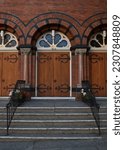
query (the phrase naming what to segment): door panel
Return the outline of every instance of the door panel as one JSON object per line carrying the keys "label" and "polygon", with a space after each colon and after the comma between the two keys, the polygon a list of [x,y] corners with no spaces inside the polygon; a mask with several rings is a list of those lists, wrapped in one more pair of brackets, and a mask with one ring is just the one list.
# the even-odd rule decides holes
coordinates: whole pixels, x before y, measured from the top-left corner
{"label": "door panel", "polygon": [[105,61],[104,60],[105,68],[105,96],[107,96],[107,53],[104,54],[104,59]]}
{"label": "door panel", "polygon": [[1,95],[3,96],[7,96],[12,88],[13,88],[16,82],[19,78],[19,67],[18,52],[3,52],[2,55],[2,64],[1,73],[2,71],[1,80]]}
{"label": "door panel", "polygon": [[93,52],[95,53],[90,53],[89,59],[90,61],[89,60],[89,65],[90,81],[92,86],[92,90],[95,96],[107,96],[107,85],[106,87],[107,83],[106,84],[107,80],[107,66],[106,61],[107,63],[107,57],[106,53],[97,53]]}
{"label": "door panel", "polygon": [[62,52],[64,53],[54,53],[54,80],[53,78],[54,84],[54,95],[57,96],[69,96],[70,88],[70,58],[69,53],[65,52],[67,53]]}
{"label": "door panel", "polygon": [[1,78],[2,80],[1,76],[2,78],[2,53],[0,51],[0,97],[2,94],[2,83]]}
{"label": "door panel", "polygon": [[53,59],[51,53],[47,52],[48,53],[42,52],[38,52],[38,96],[48,96],[52,95],[53,91],[52,87],[53,71]]}
{"label": "door panel", "polygon": [[38,96],[69,96],[70,76],[70,61],[69,52],[38,52]]}

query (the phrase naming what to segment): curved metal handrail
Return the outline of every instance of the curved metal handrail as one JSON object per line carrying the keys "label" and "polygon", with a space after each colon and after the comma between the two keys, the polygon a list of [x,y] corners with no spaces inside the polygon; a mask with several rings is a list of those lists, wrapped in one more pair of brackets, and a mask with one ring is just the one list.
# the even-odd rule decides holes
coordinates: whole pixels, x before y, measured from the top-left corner
{"label": "curved metal handrail", "polygon": [[19,90],[21,95],[22,91],[22,90],[25,84],[25,81],[23,80],[17,80],[17,81],[14,88],[12,92],[12,96],[11,94],[10,99],[7,105],[6,104],[7,114],[7,135],[9,135],[9,128],[11,124],[12,120],[14,116],[15,110],[16,112],[17,107],[23,104],[25,100],[25,97],[21,97],[21,100],[19,96],[19,95],[16,94],[16,91]]}

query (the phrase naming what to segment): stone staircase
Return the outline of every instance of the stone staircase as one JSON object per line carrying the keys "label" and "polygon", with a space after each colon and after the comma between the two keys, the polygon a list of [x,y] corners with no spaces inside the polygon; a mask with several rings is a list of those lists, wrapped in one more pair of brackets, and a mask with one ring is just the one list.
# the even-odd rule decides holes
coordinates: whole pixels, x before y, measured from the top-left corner
{"label": "stone staircase", "polygon": [[6,111],[5,104],[9,101],[5,100],[0,100],[0,102],[2,105],[0,108],[0,141],[21,141],[48,140],[57,140],[55,139],[64,140],[68,140],[97,139],[101,139],[101,138],[106,136],[107,128],[107,115],[106,100],[104,99],[97,100],[100,105],[100,119],[101,131],[102,133],[100,137],[98,134],[98,130],[92,114],[90,109],[87,105],[80,101],[76,101],[74,98],[62,99],[57,98],[55,99],[49,99],[44,98],[40,99],[31,99],[33,100],[27,102],[22,106],[17,108],[15,115],[10,127],[9,132],[9,136],[6,136]]}

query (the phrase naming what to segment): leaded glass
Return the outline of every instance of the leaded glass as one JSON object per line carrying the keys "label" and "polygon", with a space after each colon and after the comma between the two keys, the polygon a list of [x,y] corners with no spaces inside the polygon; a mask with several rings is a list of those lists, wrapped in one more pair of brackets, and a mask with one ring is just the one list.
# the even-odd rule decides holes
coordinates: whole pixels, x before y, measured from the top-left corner
{"label": "leaded glass", "polygon": [[60,43],[58,42],[61,40],[61,36],[58,34],[56,34],[54,38],[54,44]]}
{"label": "leaded glass", "polygon": [[106,31],[102,31],[97,33],[93,35],[92,35],[89,41],[89,45],[91,48],[92,49],[96,48],[97,49],[106,49],[107,47],[107,35]]}
{"label": "leaded glass", "polygon": [[57,44],[57,47],[66,47],[67,45],[67,41],[65,40],[63,40]]}
{"label": "leaded glass", "polygon": [[52,35],[51,34],[47,34],[45,37],[47,42],[50,44],[52,44]]}
{"label": "leaded glass", "polygon": [[68,40],[67,36],[60,32],[53,30],[51,31],[46,33],[39,38],[36,44],[36,45],[39,51],[40,50],[65,50],[70,49],[71,44],[70,43],[69,38]]}
{"label": "leaded glass", "polygon": [[18,45],[17,39],[12,33],[1,30],[0,33],[0,49],[3,50],[1,49],[5,49],[9,50],[9,48],[14,48],[15,50]]}
{"label": "leaded glass", "polygon": [[40,46],[43,47],[49,47],[49,45],[46,41],[42,40],[40,40],[39,43]]}
{"label": "leaded glass", "polygon": [[9,41],[6,45],[6,47],[15,47],[16,45],[16,41],[13,40]]}

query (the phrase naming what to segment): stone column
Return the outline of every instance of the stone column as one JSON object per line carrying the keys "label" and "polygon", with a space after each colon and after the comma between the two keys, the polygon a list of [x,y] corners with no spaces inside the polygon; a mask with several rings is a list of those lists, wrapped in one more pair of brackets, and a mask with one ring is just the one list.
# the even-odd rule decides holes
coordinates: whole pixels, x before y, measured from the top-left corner
{"label": "stone column", "polygon": [[87,48],[78,48],[80,49],[75,49],[75,54],[79,56],[78,57],[79,62],[77,63],[79,63],[78,68],[78,85],[81,86],[81,81],[84,79],[85,75],[84,77],[86,68],[84,67],[87,67],[83,65],[85,65],[85,59],[84,58],[86,54],[87,50]]}
{"label": "stone column", "polygon": [[31,48],[20,48],[21,55],[23,55],[24,61],[23,65],[24,63],[23,70],[23,78],[26,82],[27,84],[28,80],[28,55],[30,52]]}

